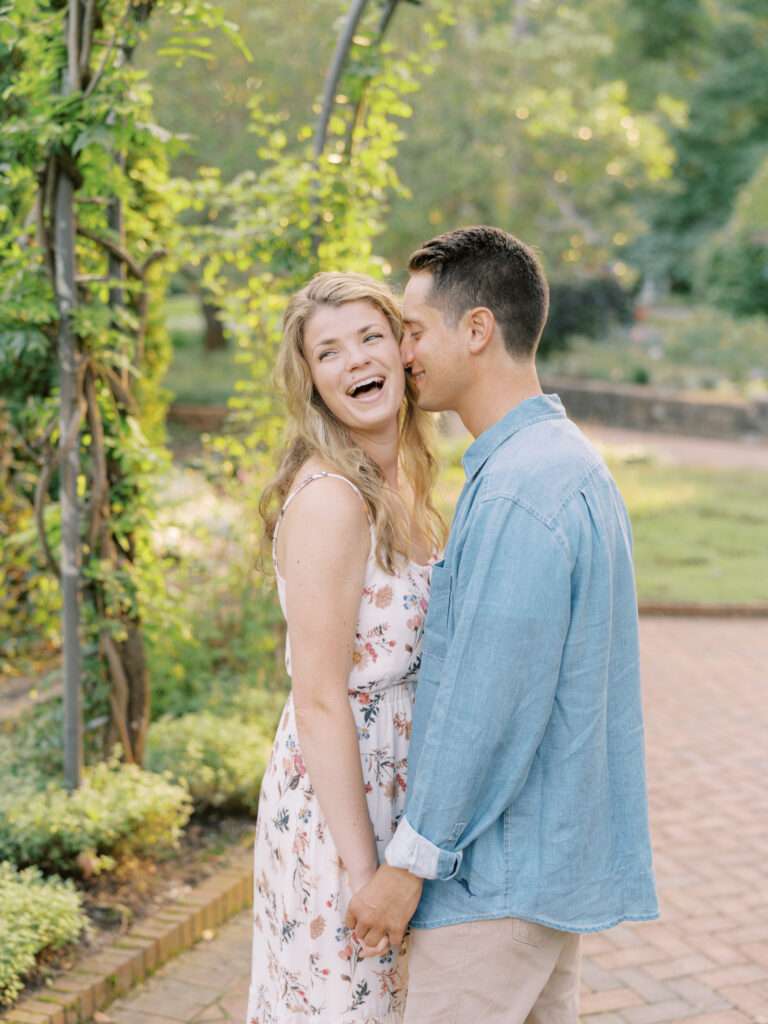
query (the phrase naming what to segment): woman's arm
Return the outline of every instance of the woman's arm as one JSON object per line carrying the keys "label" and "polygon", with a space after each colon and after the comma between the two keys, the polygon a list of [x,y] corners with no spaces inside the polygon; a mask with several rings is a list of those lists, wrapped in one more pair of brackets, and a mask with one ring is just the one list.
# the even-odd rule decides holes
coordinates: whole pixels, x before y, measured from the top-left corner
{"label": "woman's arm", "polygon": [[348,679],[352,664],[355,631],[370,544],[370,535],[363,502],[345,482],[326,477],[307,486],[289,506],[281,529],[282,567],[286,583],[286,612],[291,649],[294,703],[300,744],[308,774],[337,849],[348,872],[353,893],[366,884],[378,866],[374,834],[367,807],[356,727],[348,697]]}

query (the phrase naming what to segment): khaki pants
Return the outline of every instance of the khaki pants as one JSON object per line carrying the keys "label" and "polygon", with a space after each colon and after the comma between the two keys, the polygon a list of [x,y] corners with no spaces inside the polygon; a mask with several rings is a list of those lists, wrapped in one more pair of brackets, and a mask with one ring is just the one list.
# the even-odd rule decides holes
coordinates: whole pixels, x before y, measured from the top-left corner
{"label": "khaki pants", "polygon": [[580,936],[513,918],[505,918],[430,929],[413,929],[409,938],[408,966],[409,984],[404,1024],[578,1024]]}

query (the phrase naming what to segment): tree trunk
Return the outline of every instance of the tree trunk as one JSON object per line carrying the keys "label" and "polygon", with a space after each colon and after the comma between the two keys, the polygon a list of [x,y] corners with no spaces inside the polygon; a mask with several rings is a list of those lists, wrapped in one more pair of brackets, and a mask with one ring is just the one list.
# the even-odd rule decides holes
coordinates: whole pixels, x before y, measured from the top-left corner
{"label": "tree trunk", "polygon": [[142,766],[144,760],[150,709],[150,685],[141,624],[140,620],[122,620],[121,625],[127,634],[126,639],[120,642],[111,641],[106,634],[102,636],[102,653],[108,666],[111,678],[111,715],[105,734],[105,756],[110,756],[116,744],[121,744],[124,761]]}
{"label": "tree trunk", "polygon": [[200,303],[205,322],[205,329],[203,337],[203,347],[206,352],[225,350],[228,346],[227,339],[221,319],[221,310],[214,304],[203,299]]}
{"label": "tree trunk", "polygon": [[135,762],[140,765],[144,763],[146,739],[149,724],[150,708],[150,685],[141,623],[137,621],[127,623],[127,638],[121,646],[124,666],[128,680],[129,695],[128,706],[128,729],[133,749]]}

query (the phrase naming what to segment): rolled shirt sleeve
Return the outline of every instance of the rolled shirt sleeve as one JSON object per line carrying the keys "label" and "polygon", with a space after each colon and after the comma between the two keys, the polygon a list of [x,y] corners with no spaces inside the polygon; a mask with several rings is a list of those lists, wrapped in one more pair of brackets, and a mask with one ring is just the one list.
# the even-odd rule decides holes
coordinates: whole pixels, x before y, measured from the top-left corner
{"label": "rolled shirt sleeve", "polygon": [[[552,714],[571,611],[572,561],[561,533],[519,503],[502,495],[484,498],[475,506],[462,549],[450,564],[450,596],[444,656],[431,659],[430,680],[420,678],[417,690],[412,759],[405,813],[385,853],[386,862],[426,879],[450,880],[459,872],[464,849],[502,816],[523,787]],[[422,688],[434,687],[419,706]]]}

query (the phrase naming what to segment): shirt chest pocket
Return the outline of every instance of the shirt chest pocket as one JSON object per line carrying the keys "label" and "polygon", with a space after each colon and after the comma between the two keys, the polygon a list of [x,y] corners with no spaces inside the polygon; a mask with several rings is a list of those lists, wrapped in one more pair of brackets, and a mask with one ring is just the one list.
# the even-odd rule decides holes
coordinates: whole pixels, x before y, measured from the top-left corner
{"label": "shirt chest pocket", "polygon": [[453,587],[453,579],[443,560],[432,565],[429,609],[426,622],[422,652],[422,661],[418,681],[429,681],[439,684],[441,671],[448,645],[451,627]]}

